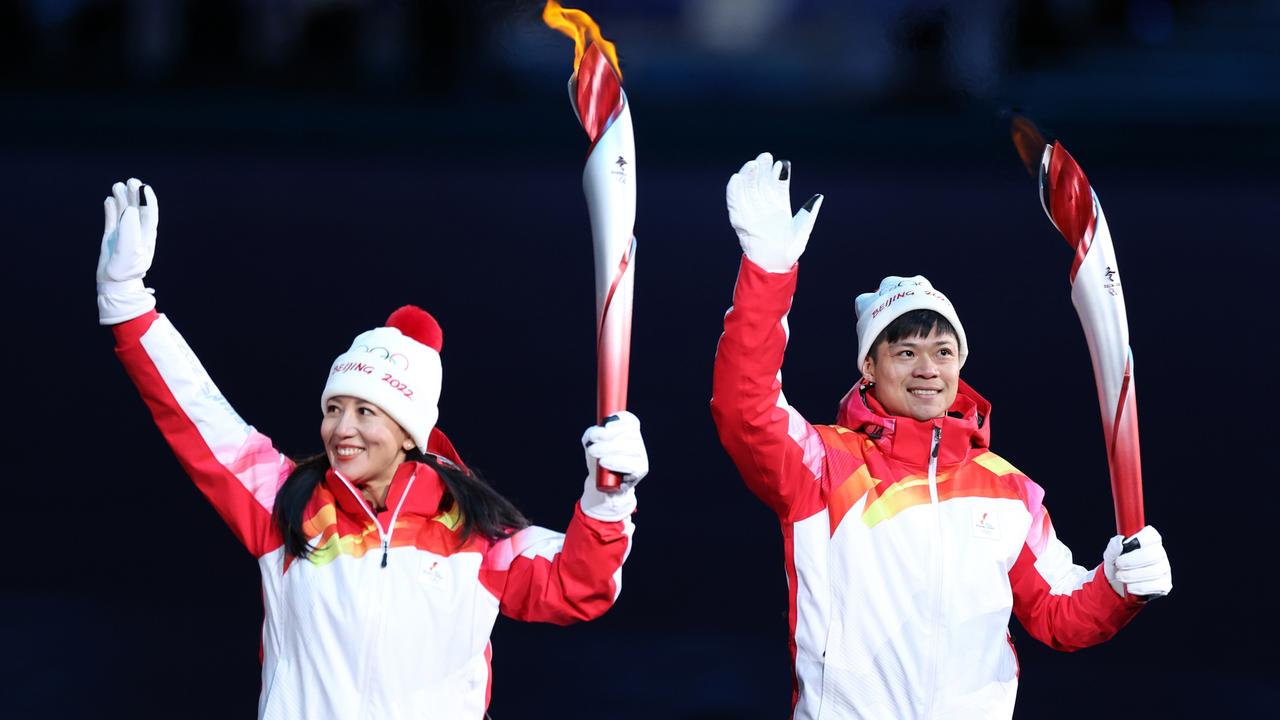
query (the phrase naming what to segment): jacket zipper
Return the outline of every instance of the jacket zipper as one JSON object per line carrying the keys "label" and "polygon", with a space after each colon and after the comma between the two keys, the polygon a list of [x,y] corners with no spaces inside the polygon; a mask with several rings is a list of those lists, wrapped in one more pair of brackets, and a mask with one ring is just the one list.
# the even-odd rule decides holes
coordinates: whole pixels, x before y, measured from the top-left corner
{"label": "jacket zipper", "polygon": [[[370,713],[368,702],[369,695],[368,690],[372,684],[370,679],[373,674],[374,660],[378,653],[376,641],[383,618],[381,599],[389,595],[381,591],[380,584],[375,590],[375,599],[367,626],[374,631],[365,633],[369,640],[365,643],[364,662],[364,670],[359,690],[361,698],[365,699],[362,703],[360,717],[368,717]],[[348,489],[356,498],[372,521],[379,534],[383,552],[379,568],[387,568],[389,545],[398,515],[416,479],[416,470],[411,476],[392,515],[387,530],[384,531],[376,516],[363,497],[343,475],[335,470],[335,474],[340,478]]]}
{"label": "jacket zipper", "polygon": [[924,717],[931,717],[936,694],[938,657],[943,623],[941,622],[944,572],[943,565],[942,527],[937,485],[937,466],[942,430],[940,426],[935,425],[932,432],[928,474],[931,507],[934,514],[933,543],[934,569],[936,581],[932,617],[933,629],[932,634],[933,640],[929,655],[928,684]]}
{"label": "jacket zipper", "polygon": [[391,517],[387,530],[384,531],[375,514],[370,508],[364,498],[355,488],[345,476],[335,470],[335,474],[339,477],[347,488],[356,498],[372,521],[379,535],[382,549],[380,568],[387,568],[388,561],[389,545],[398,515],[416,479],[416,470],[411,476]]}

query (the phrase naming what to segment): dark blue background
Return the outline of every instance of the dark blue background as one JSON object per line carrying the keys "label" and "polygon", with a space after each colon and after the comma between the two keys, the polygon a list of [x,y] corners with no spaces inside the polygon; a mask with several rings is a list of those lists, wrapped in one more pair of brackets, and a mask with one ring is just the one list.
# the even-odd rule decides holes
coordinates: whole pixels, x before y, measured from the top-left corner
{"label": "dark blue background", "polygon": [[[825,3],[793,2],[760,45],[710,51],[681,27],[685,3],[586,3],[621,49],[639,150],[638,259],[630,406],[643,420],[653,471],[641,487],[636,540],[618,605],[600,621],[565,629],[499,620],[494,632],[494,718],[781,718],[791,699],[781,540],[772,514],[746,491],[717,441],[707,408],[714,351],[740,255],[724,209],[723,182],[761,149],[793,160],[795,203],[821,191],[827,198],[801,268],[785,374],[788,399],[813,422],[829,421],[855,373],[852,298],[888,274],[924,274],[954,299],[973,348],[963,376],[994,403],[993,447],[1045,487],[1058,533],[1090,567],[1115,531],[1089,356],[1068,298],[1069,250],[1047,221],[1009,141],[1004,111],[1022,107],[1063,140],[1087,172],[1106,208],[1125,282],[1140,403],[1148,518],[1166,536],[1176,587],[1109,644],[1068,656],[1043,648],[1013,623],[1023,671],[1017,717],[1256,717],[1276,699],[1274,564],[1275,299],[1280,100],[1277,3],[1026,3],[1007,9],[997,72],[979,87],[947,79],[948,3],[918,3],[893,22],[901,65],[881,88],[859,87],[835,69]],[[439,317],[446,336],[441,424],[465,456],[540,525],[564,527],[584,475],[578,436],[592,418],[594,387],[592,261],[580,175],[586,143],[565,101],[569,41],[539,35],[536,3],[408,3],[409,50],[389,67],[372,63],[346,28],[365,3],[336,4],[307,18],[299,44],[276,65],[256,60],[233,3],[191,2],[168,60],[136,57],[140,27],[127,2],[84,2],[52,21],[31,9],[60,3],[1,2],[0,161],[8,271],[3,280],[8,339],[6,570],[0,590],[0,715],[7,717],[246,717],[256,707],[261,600],[255,565],[183,475],[111,353],[110,333],[96,325],[92,280],[104,197],[113,181],[134,175],[154,184],[164,213],[150,287],[241,414],[291,455],[317,451],[317,400],[328,361],[400,303],[420,303]]]}

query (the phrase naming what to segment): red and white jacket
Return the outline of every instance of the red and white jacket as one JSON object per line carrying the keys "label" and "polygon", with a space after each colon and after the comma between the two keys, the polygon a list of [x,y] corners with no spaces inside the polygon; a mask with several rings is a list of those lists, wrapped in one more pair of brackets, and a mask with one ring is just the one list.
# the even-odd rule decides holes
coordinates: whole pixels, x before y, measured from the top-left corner
{"label": "red and white jacket", "polygon": [[[305,509],[305,526],[317,551],[303,562],[287,557],[271,517],[276,492],[295,465],[234,411],[166,317],[153,312],[114,327],[118,355],[184,468],[246,548],[258,559],[264,595],[263,660],[259,718],[294,720],[316,718],[481,718],[488,704],[491,680],[489,635],[498,613],[520,620],[565,624],[599,617],[614,603],[621,589],[621,567],[629,551],[634,527],[629,519],[611,523],[587,517],[578,506],[565,534],[531,526],[498,543],[478,536],[457,547],[458,515],[439,510],[444,485],[429,465],[404,463],[389,488],[386,511],[374,512],[357,491],[331,470]],[[430,449],[457,462],[452,446],[437,431]]]}
{"label": "red and white jacket", "polygon": [[779,515],[784,539],[795,686],[794,718],[1011,718],[1019,670],[1007,629],[1011,610],[1030,634],[1054,648],[1069,651],[1104,642],[1141,608],[1138,599],[1118,597],[1098,567],[1091,570],[1073,564],[1070,550],[1057,539],[1039,486],[988,448],[990,405],[964,383],[949,414],[929,422],[887,415],[874,399],[855,388],[844,398],[836,425],[813,426],[788,404],[782,392],[780,371],[787,341],[787,322],[798,272],[771,274],[744,258],[716,357],[712,409],[721,440],[751,490]]}

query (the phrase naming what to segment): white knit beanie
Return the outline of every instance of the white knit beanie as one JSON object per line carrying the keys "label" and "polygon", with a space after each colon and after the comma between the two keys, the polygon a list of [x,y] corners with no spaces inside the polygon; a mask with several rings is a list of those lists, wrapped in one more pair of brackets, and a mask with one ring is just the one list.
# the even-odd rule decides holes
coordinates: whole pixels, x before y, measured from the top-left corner
{"label": "white knit beanie", "polygon": [[384,411],[406,431],[420,450],[426,453],[428,438],[437,421],[442,377],[440,354],[442,335],[441,327],[430,314],[416,306],[406,305],[389,315],[386,325],[358,335],[349,350],[334,360],[322,396],[322,413],[332,397],[351,396],[374,404]]}
{"label": "white knit beanie", "polygon": [[892,276],[883,279],[877,292],[861,294],[855,299],[859,353],[856,368],[860,372],[873,343],[884,329],[896,319],[909,312],[922,309],[935,311],[950,322],[957,334],[959,358],[962,365],[969,354],[965,333],[951,302],[924,277],[918,275],[907,278]]}

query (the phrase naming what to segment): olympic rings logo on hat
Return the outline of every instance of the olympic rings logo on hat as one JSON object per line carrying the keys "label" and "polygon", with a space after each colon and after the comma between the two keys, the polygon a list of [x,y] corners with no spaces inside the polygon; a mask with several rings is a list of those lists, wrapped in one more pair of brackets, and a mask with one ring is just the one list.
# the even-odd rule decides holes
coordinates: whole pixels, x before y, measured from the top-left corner
{"label": "olympic rings logo on hat", "polygon": [[395,366],[403,370],[409,370],[409,363],[407,357],[400,353],[393,353],[387,348],[379,346],[371,347],[362,345],[356,347],[370,354],[379,355],[390,362]]}

